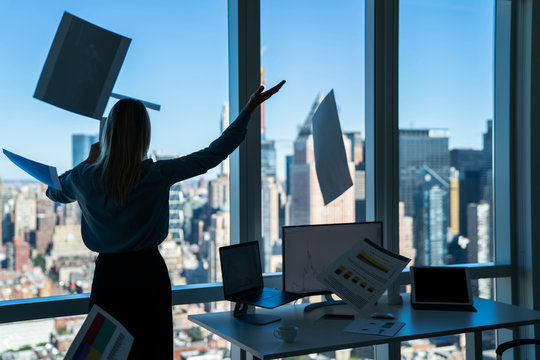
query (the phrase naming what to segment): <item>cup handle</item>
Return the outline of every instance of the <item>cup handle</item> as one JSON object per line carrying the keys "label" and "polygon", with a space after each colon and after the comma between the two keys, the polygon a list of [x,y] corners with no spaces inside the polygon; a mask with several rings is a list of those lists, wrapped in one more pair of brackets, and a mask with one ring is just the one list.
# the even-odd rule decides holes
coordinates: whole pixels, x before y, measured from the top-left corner
{"label": "cup handle", "polygon": [[275,338],[281,339],[282,338],[279,329],[274,329],[273,333],[274,337],[277,337]]}

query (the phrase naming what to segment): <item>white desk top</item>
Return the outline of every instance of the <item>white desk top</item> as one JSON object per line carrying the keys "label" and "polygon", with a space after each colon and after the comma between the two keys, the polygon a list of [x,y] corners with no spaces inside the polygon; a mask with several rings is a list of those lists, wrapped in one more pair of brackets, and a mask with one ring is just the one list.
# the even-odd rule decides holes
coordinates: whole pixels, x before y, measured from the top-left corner
{"label": "white desk top", "polygon": [[[540,322],[540,312],[484,299],[475,298],[474,305],[479,312],[415,310],[409,306],[409,296],[404,296],[404,305],[379,305],[359,314],[355,313],[355,317],[366,317],[374,311],[392,312],[398,321],[404,322],[405,326],[393,337],[359,334],[342,331],[352,320],[320,318],[327,313],[354,313],[348,305],[341,305],[317,309],[309,313],[303,311],[305,304],[283,306],[270,310],[257,308],[256,312],[272,314],[282,317],[281,321],[261,326],[246,324],[235,319],[231,312],[226,312],[192,315],[188,317],[191,321],[231,342],[242,349],[263,360],[336,350],[397,342],[415,339],[509,327],[515,327]],[[293,343],[286,343],[273,337],[273,329],[285,324],[299,326],[298,336]]]}

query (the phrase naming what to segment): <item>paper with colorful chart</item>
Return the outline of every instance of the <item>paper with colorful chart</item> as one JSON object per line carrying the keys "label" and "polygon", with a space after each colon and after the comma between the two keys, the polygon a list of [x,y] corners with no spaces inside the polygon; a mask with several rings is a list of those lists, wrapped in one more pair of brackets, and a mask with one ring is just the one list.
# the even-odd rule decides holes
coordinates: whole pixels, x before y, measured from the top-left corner
{"label": "paper with colorful chart", "polygon": [[325,284],[337,295],[346,302],[360,311],[365,306],[374,304],[398,276],[405,267],[410,261],[410,259],[385,249],[366,238],[362,241],[360,241],[331,264],[319,275],[318,279]]}
{"label": "paper with colorful chart", "polygon": [[91,310],[75,338],[66,355],[65,360],[98,360],[102,359],[121,360],[127,359],[129,353],[134,339],[132,335],[119,322],[97,305],[94,305]]}

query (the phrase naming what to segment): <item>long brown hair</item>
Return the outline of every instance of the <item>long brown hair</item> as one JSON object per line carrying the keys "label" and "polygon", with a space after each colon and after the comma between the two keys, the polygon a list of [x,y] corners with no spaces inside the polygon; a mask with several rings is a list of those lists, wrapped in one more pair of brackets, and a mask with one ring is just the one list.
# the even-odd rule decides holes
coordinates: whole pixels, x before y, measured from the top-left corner
{"label": "long brown hair", "polygon": [[109,199],[116,205],[125,205],[132,189],[140,179],[142,162],[146,156],[149,147],[151,130],[149,116],[144,105],[141,101],[127,98],[119,100],[112,108],[106,121],[100,141],[101,145],[101,153],[95,165],[96,169],[94,175],[99,174],[100,180]]}

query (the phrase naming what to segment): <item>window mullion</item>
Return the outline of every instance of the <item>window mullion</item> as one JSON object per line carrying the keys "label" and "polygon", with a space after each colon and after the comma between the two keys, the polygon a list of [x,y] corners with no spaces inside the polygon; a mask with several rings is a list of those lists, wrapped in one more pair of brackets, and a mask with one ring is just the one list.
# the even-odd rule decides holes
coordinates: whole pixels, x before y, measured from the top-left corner
{"label": "window mullion", "polygon": [[[260,165],[261,161],[260,148],[260,111],[256,110],[252,115],[246,139],[230,157],[231,170],[230,177],[231,235],[231,244],[235,243],[261,239],[261,182]],[[229,0],[229,94],[231,119],[236,117],[248,100],[251,93],[257,89],[260,83],[260,2],[256,0]]]}

